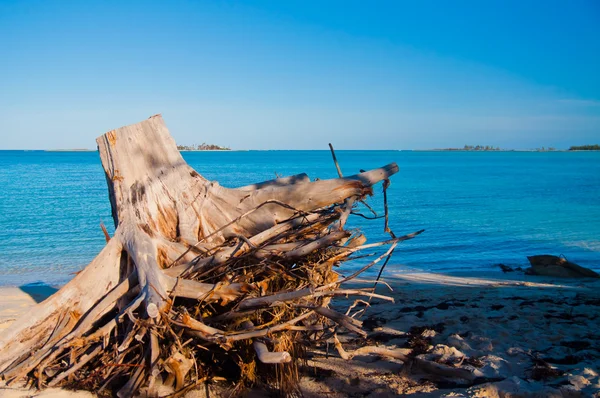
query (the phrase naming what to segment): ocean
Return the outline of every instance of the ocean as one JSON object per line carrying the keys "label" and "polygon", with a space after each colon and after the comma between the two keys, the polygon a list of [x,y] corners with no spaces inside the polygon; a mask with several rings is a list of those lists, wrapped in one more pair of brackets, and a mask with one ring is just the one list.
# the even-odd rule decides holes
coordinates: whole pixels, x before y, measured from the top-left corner
{"label": "ocean", "polygon": [[[393,177],[388,192],[391,228],[397,236],[425,228],[423,234],[398,246],[385,272],[448,271],[499,271],[497,263],[526,267],[528,255],[545,254],[563,255],[573,262],[600,271],[600,152],[479,152],[393,151],[336,151],[338,160],[345,176],[397,161],[401,171]],[[34,283],[59,284],[67,281],[94,258],[106,242],[99,225],[102,221],[112,234],[114,230],[104,175],[97,152],[0,151],[0,285],[20,285]],[[235,187],[283,176],[305,172],[312,178],[335,178],[337,173],[329,151],[259,151],[183,152],[184,159],[202,175],[227,187]],[[384,219],[368,220],[352,215],[348,225],[363,230],[371,242],[388,238],[383,229]],[[378,213],[383,215],[383,196],[380,183],[369,203]],[[361,259],[343,265],[340,272],[348,273],[369,259]]]}

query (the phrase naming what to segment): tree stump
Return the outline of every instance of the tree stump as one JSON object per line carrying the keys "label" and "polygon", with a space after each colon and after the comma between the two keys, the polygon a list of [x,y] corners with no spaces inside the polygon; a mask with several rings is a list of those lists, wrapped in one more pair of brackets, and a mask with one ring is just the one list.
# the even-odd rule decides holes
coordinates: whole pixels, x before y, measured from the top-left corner
{"label": "tree stump", "polygon": [[[359,328],[353,319],[324,310],[332,296],[340,294],[338,275],[331,268],[365,246],[363,238],[344,230],[344,223],[355,202],[372,193],[372,186],[399,171],[395,164],[344,178],[311,182],[306,175],[281,178],[237,189],[230,189],[205,179],[184,161],[159,114],[140,123],[110,131],[96,140],[105,173],[116,231],[102,251],[88,266],[55,294],[37,306],[0,335],[0,376],[10,384],[25,379],[36,381],[38,387],[65,385],[104,391],[119,391],[118,396],[130,396],[144,388],[153,395],[159,383],[180,391],[211,375],[198,364],[204,349],[228,353],[240,341],[253,342],[259,357],[282,363],[290,361],[291,356],[283,350],[269,353],[267,345],[277,348],[277,343],[261,339],[276,333],[316,332],[341,326]],[[276,318],[267,314],[266,308],[280,307]],[[386,242],[394,245],[413,234]],[[184,345],[187,339],[201,342]]]}

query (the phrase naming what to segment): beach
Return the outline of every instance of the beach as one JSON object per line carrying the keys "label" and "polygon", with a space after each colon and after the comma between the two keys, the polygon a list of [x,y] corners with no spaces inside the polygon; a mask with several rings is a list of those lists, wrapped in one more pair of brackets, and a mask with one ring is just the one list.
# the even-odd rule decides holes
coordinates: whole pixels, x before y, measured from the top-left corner
{"label": "beach", "polygon": [[600,390],[599,331],[600,280],[586,279],[563,279],[529,276],[518,273],[474,273],[445,274],[421,273],[399,275],[385,279],[394,290],[395,304],[374,304],[364,318],[373,327],[369,337],[373,342],[391,348],[408,347],[419,333],[425,342],[424,353],[420,357],[473,370],[482,377],[499,380],[467,388],[461,387],[459,381],[421,382],[426,377],[417,375],[402,376],[402,364],[371,357],[357,357],[352,366],[339,359],[315,357],[312,362],[314,366],[333,370],[331,378],[316,383],[305,379],[306,386],[313,386],[316,397],[320,393],[340,397],[357,392],[369,392],[383,396],[405,395],[424,396],[514,397],[553,396],[596,396]]}
{"label": "beach", "polygon": [[[600,279],[575,279],[528,276],[518,272],[475,272],[433,273],[423,272],[388,275],[377,289],[377,293],[391,295],[395,300],[394,304],[374,300],[361,319],[368,334],[366,343],[410,354],[412,350],[420,350],[419,358],[473,371],[483,383],[467,387],[464,380],[440,377],[405,369],[401,361],[372,355],[358,356],[348,361],[341,358],[332,344],[309,351],[309,359],[304,367],[300,385],[305,397],[390,396],[405,395],[419,397],[600,397],[600,315]],[[0,288],[0,332],[16,318],[25,314],[32,305],[54,291],[50,286],[24,289],[12,287]],[[37,396],[41,397],[90,396],[88,392],[69,392],[53,389],[38,393],[34,391],[1,388],[0,397]],[[349,353],[360,341],[355,335],[340,332],[339,337]],[[230,386],[217,382],[209,387],[214,397],[224,394]],[[349,303],[342,299],[335,299],[333,307],[344,311]],[[191,397],[205,396],[205,388],[187,394]],[[249,396],[266,396],[263,391],[255,390]]]}
{"label": "beach", "polygon": [[1,73],[0,148],[0,398],[65,398],[353,397],[600,397],[600,6],[598,1],[526,2],[519,1],[463,2],[377,1],[280,1],[86,2],[52,1],[0,1]]}

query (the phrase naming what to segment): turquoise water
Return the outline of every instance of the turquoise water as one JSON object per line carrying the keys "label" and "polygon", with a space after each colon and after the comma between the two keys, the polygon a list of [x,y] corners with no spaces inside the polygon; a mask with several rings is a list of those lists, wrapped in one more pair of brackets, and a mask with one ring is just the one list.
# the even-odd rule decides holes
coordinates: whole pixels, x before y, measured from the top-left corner
{"label": "turquoise water", "polygon": [[[495,270],[494,264],[527,265],[526,256],[536,254],[562,254],[581,265],[600,270],[600,152],[551,153],[517,152],[457,152],[337,151],[338,159],[343,171],[347,175],[395,161],[402,169],[393,178],[389,191],[390,205],[390,224],[395,234],[405,234],[423,228],[427,231],[415,239],[401,244],[389,266],[389,271]],[[105,244],[99,224],[102,220],[112,232],[112,222],[104,175],[97,152],[0,151],[0,285],[15,285],[35,282],[63,283],[95,257]],[[225,186],[234,187],[274,178],[275,174],[288,175],[306,172],[312,178],[331,178],[337,176],[329,151],[251,151],[247,152],[187,152],[183,154],[188,163],[207,178],[218,181]],[[371,241],[385,238],[382,220],[368,221],[354,216],[350,224],[364,229]],[[380,184],[370,203],[382,212],[383,203]],[[362,264],[358,261],[344,266],[349,270]]]}

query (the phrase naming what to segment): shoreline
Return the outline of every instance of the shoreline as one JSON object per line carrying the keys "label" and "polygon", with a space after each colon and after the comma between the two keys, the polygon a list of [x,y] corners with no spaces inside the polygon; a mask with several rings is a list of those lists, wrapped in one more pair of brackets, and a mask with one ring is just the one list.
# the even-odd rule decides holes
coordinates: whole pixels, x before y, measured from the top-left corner
{"label": "shoreline", "polygon": [[[475,150],[453,149],[336,149],[336,152],[425,152],[465,152],[488,153],[503,153],[508,152],[531,153],[570,153],[591,152],[600,152],[600,150],[580,150],[558,149],[551,151],[544,151],[533,149],[511,149],[489,150]],[[305,151],[316,151],[331,152],[327,149],[230,149],[226,150],[179,150],[179,152],[261,152],[282,151],[280,152],[296,151],[300,152]],[[4,151],[23,152],[97,152],[97,149],[89,149],[85,148],[79,149],[0,149],[0,152]]]}
{"label": "shoreline", "polygon": [[[451,278],[468,278],[474,280],[475,277],[484,279],[490,281],[494,280],[499,283],[513,279],[519,279],[523,283],[538,283],[545,278],[549,281],[561,281],[570,280],[567,278],[555,278],[536,275],[526,275],[523,270],[530,266],[526,265],[521,270],[515,269],[514,271],[504,272],[498,267],[494,265],[486,268],[471,270],[467,269],[437,270],[421,270],[414,267],[409,268],[399,265],[397,269],[393,269],[394,264],[388,265],[384,274],[385,279],[396,278],[403,278],[410,279],[411,275],[420,278],[424,278],[421,282],[425,283],[427,279],[426,275],[443,275]],[[52,289],[56,291],[69,282],[74,275],[69,273],[67,278],[53,281],[48,283],[39,281],[39,277],[35,282],[14,282],[4,283],[0,282],[0,303],[2,298],[1,291],[8,288],[26,289],[37,292],[46,289]],[[341,275],[350,274],[358,268],[350,269],[338,269]],[[600,273],[600,266],[590,266],[586,264],[594,272]],[[434,279],[431,283],[437,283]]]}
{"label": "shoreline", "polygon": [[[521,396],[591,396],[600,389],[600,279],[576,279],[530,276],[518,272],[504,273],[492,271],[445,273],[420,272],[410,273],[390,273],[384,280],[394,291],[381,282],[376,290],[380,294],[391,295],[395,300],[395,304],[373,301],[362,320],[364,329],[368,332],[370,343],[392,349],[406,349],[417,336],[425,345],[419,357],[470,369],[493,381],[469,387],[462,387],[459,381],[427,381],[418,374],[404,374],[402,362],[370,356],[360,356],[351,361],[343,361],[331,347],[328,354],[318,347],[311,351],[307,369],[300,385],[306,397],[330,396],[337,397],[370,393],[372,397],[403,395],[418,397],[461,396],[501,396],[506,393]],[[51,294],[53,288],[41,285],[32,287],[29,291],[13,287],[0,287],[0,332],[37,302]],[[355,336],[342,331],[339,335],[348,351],[352,349]],[[335,299],[333,306],[345,311],[349,303],[344,299]],[[361,287],[372,287],[373,280],[357,280]],[[549,369],[535,365],[534,356],[547,364]],[[216,383],[216,396],[229,387]],[[0,395],[12,397],[11,391],[0,389]]]}

